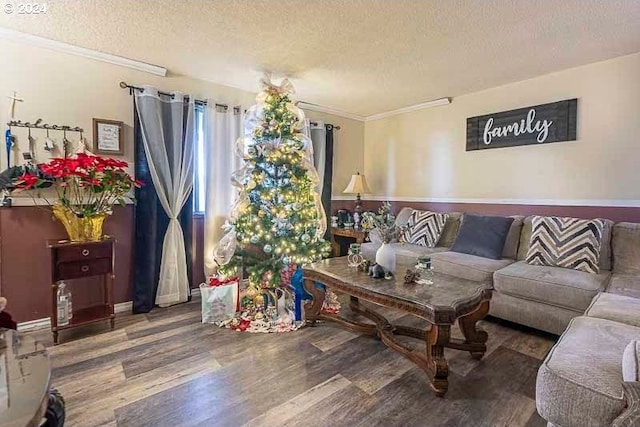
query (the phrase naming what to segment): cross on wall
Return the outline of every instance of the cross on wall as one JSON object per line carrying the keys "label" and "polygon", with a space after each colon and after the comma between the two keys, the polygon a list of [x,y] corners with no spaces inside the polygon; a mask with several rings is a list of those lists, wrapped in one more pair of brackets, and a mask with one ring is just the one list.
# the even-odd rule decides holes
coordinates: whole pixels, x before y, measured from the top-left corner
{"label": "cross on wall", "polygon": [[23,102],[23,99],[19,98],[18,99],[17,92],[13,90],[13,94],[7,97],[10,101],[8,115],[9,113],[9,118],[10,120],[14,119],[16,102]]}

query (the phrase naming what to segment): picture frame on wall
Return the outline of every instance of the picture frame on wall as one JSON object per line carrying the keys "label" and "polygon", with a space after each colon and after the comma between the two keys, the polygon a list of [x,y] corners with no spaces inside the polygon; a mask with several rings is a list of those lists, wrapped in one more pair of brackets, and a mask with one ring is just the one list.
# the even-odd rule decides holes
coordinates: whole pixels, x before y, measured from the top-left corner
{"label": "picture frame on wall", "polygon": [[93,118],[93,152],[97,154],[112,155],[120,155],[124,154],[123,137],[124,133],[123,122],[119,121]]}

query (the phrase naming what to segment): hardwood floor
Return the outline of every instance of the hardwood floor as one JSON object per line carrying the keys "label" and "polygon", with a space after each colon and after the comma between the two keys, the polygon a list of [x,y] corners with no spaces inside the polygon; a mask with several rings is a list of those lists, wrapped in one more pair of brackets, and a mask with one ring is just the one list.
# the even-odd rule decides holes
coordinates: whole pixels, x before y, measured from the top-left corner
{"label": "hardwood floor", "polygon": [[[360,336],[326,324],[278,335],[239,333],[200,323],[200,301],[195,301],[166,309],[156,309],[147,315],[124,315],[117,318],[115,331],[109,333],[107,323],[63,332],[60,346],[50,348],[53,382],[67,401],[67,426],[444,426],[545,426],[535,409],[535,382],[538,366],[554,342],[555,337],[492,319],[480,323],[489,333],[488,352],[481,361],[472,360],[468,353],[446,350],[450,368],[450,387],[445,399],[436,398],[430,390],[425,374],[413,364],[374,339]],[[390,319],[417,327],[422,320],[380,309]],[[47,346],[52,345],[51,334],[46,330],[31,333]]]}

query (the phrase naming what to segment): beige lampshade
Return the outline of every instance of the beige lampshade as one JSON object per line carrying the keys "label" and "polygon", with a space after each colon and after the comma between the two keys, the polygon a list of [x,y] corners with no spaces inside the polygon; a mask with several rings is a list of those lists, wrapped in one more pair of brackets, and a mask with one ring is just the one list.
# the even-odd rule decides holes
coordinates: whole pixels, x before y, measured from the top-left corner
{"label": "beige lampshade", "polygon": [[365,179],[364,175],[356,174],[352,175],[351,179],[347,186],[342,193],[349,194],[369,194],[370,190]]}

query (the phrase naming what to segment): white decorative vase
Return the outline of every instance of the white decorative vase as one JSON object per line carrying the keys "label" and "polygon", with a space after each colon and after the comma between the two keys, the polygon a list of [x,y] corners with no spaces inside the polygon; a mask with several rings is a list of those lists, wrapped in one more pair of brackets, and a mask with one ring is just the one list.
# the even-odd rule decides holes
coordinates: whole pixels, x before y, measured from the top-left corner
{"label": "white decorative vase", "polygon": [[383,243],[376,253],[376,263],[380,265],[388,271],[395,273],[396,265],[396,257],[394,249],[387,243]]}

